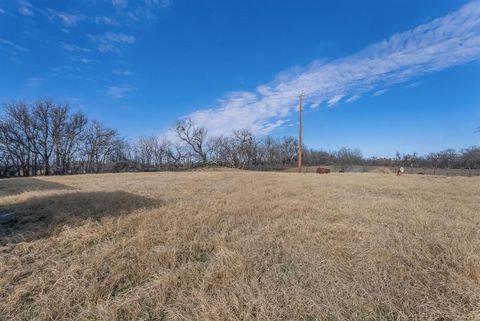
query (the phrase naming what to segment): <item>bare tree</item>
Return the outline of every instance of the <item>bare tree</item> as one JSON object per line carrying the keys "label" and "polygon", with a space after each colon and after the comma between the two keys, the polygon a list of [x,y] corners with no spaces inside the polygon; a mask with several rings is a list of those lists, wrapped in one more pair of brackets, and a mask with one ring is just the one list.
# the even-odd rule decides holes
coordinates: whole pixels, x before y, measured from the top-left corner
{"label": "bare tree", "polygon": [[[43,99],[30,106],[22,102],[7,104],[5,108],[6,119],[1,123],[1,144],[9,156],[7,158],[19,164],[23,176],[42,174],[48,175],[54,172],[58,174],[65,174],[70,171],[71,163],[78,148],[80,136],[87,122],[86,118],[82,113],[70,114],[68,106],[59,104],[50,99]],[[56,170],[51,170],[53,165]]]}
{"label": "bare tree", "polygon": [[[35,175],[66,174],[89,172],[140,170],[185,169],[194,166],[212,164],[239,168],[258,169],[271,169],[294,165],[297,158],[297,139],[293,137],[274,138],[270,136],[260,137],[248,130],[236,130],[230,136],[208,137],[205,127],[197,126],[189,119],[179,120],[175,127],[177,139],[173,142],[154,136],[144,136],[133,144],[121,138],[116,130],[107,127],[97,121],[91,122],[81,113],[72,114],[68,106],[46,98],[31,104],[20,102],[6,104],[0,112],[0,174],[4,175],[14,172],[24,176]],[[426,167],[433,167],[435,173],[437,167],[452,168],[467,168],[471,169],[480,167],[480,147],[472,147],[458,152],[452,149],[421,156],[416,153],[404,154],[397,152],[395,158],[363,158],[360,151],[346,148],[330,152],[303,147],[305,165],[339,165],[343,167],[358,165]]]}
{"label": "bare tree", "polygon": [[360,151],[356,149],[351,149],[344,147],[343,147],[338,151],[336,153],[336,157],[338,162],[342,167],[342,169],[344,169],[355,164],[361,164],[363,158]]}
{"label": "bare tree", "polygon": [[51,174],[51,159],[55,146],[60,138],[60,125],[62,121],[61,118],[65,117],[67,110],[67,106],[57,106],[53,100],[49,99],[38,100],[33,110],[32,127],[32,135],[35,135],[36,143],[34,145],[37,154],[42,158],[45,172],[45,176]]}
{"label": "bare tree", "polygon": [[439,162],[440,162],[440,166],[446,169],[449,169],[455,161],[457,157],[457,154],[455,150],[453,149],[448,149],[438,152]]}
{"label": "bare tree", "polygon": [[175,169],[179,168],[186,159],[187,159],[188,155],[188,151],[186,151],[184,147],[179,144],[174,144],[170,142],[166,141],[167,152],[168,160],[169,165],[172,165]]}
{"label": "bare tree", "polygon": [[30,110],[27,104],[20,102],[18,103],[13,103],[5,105],[5,111],[6,115],[5,119],[1,124],[1,138],[4,149],[9,155],[11,160],[13,160],[18,166],[18,170],[21,171],[24,176],[36,175],[39,155],[37,152],[38,150],[37,141],[38,131],[35,127]]}
{"label": "bare tree", "polygon": [[168,161],[168,152],[169,144],[166,139],[151,135],[153,136],[143,136],[136,142],[135,147],[135,151],[136,155],[135,158],[141,165],[142,169],[147,171],[154,170],[158,170],[162,168]]}
{"label": "bare tree", "polygon": [[12,168],[13,168],[24,176],[29,176],[32,171],[32,154],[25,140],[20,135],[10,123],[6,122],[2,122],[0,125],[0,143],[2,151],[4,164],[4,172],[6,172]]}
{"label": "bare tree", "polygon": [[115,151],[115,144],[118,137],[117,130],[106,127],[98,121],[94,121],[87,129],[82,138],[83,150],[85,157],[85,168],[86,172],[92,172],[97,173],[102,171],[107,160]]}
{"label": "bare tree", "polygon": [[176,134],[179,139],[188,145],[196,156],[201,160],[202,164],[206,164],[208,160],[207,156],[208,150],[206,146],[207,132],[206,128],[202,127],[196,127],[191,119],[183,119],[177,121],[176,128]]}
{"label": "bare tree", "polygon": [[239,160],[240,167],[245,168],[251,167],[256,165],[257,155],[257,149],[258,143],[256,138],[251,131],[245,129],[240,130],[235,130],[233,133],[233,143],[236,149],[237,156]]}
{"label": "bare tree", "polygon": [[461,156],[460,155],[462,166],[465,168],[471,169],[474,168],[480,168],[480,147],[473,146],[462,151]]}
{"label": "bare tree", "polygon": [[64,114],[59,115],[55,118],[62,121],[57,127],[58,133],[56,133],[55,146],[56,173],[61,174],[65,174],[72,173],[72,164],[75,154],[78,150],[82,134],[87,123],[87,118],[81,113],[77,113],[72,115],[68,115],[68,108]]}
{"label": "bare tree", "polygon": [[137,141],[136,148],[136,160],[140,163],[142,170],[148,171],[151,170],[153,163],[155,143],[155,138],[151,137],[143,136]]}
{"label": "bare tree", "polygon": [[281,150],[280,145],[274,137],[270,136],[264,137],[259,146],[260,159],[264,165],[270,168],[273,168],[281,163]]}
{"label": "bare tree", "polygon": [[[298,156],[298,140],[295,138],[290,136],[288,137],[283,137],[281,144],[281,152],[283,160],[283,163],[286,164],[290,165],[294,164],[296,159]],[[306,150],[306,148],[302,148],[302,150]]]}

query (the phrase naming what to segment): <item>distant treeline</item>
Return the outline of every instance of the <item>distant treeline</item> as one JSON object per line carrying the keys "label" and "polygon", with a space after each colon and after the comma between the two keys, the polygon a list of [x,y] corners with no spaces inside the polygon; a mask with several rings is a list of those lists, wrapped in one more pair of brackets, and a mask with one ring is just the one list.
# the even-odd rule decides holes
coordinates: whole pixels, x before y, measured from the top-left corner
{"label": "distant treeline", "polygon": [[[70,174],[112,172],[141,171],[179,170],[203,166],[219,166],[248,169],[271,170],[295,166],[297,161],[297,138],[293,137],[276,138],[271,136],[256,136],[249,130],[236,130],[231,135],[215,137],[209,136],[205,128],[197,126],[189,119],[178,120],[174,129],[175,139],[153,136],[143,137],[133,142],[124,139],[116,129],[109,128],[100,122],[88,120],[82,112],[73,113],[67,105],[58,103],[51,99],[43,99],[31,104],[17,102],[5,104],[0,121],[0,176],[66,175]],[[395,158],[365,158],[359,150],[346,148],[328,152],[304,147],[303,161],[306,166],[333,165],[344,167],[356,165],[397,166],[440,168],[452,169],[456,168],[469,169],[480,168],[480,147],[473,147],[458,151],[451,149],[426,155],[397,153]]]}

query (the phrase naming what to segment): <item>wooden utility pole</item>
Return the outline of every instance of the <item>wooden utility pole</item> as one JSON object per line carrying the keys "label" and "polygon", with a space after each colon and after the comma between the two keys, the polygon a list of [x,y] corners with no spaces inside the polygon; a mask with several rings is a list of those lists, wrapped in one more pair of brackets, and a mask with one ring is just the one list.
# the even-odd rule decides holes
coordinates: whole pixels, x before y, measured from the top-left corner
{"label": "wooden utility pole", "polygon": [[302,101],[304,94],[303,90],[299,97],[299,128],[298,147],[298,173],[301,173],[302,169]]}

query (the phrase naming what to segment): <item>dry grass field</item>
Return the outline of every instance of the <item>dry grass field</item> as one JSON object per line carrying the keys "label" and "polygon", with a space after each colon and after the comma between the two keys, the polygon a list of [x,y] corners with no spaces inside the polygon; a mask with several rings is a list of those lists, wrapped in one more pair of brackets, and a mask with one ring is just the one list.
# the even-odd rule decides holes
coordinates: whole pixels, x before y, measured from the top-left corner
{"label": "dry grass field", "polygon": [[[480,169],[449,169],[441,168],[433,169],[435,168],[417,167],[409,167],[405,166],[405,174],[415,174],[445,176],[463,176],[467,177],[476,176],[480,176]],[[391,173],[389,174],[396,173],[397,169],[396,167],[372,166],[366,166],[356,165],[343,167],[338,165],[333,166],[327,165],[328,166],[323,165],[320,167],[328,168],[335,172],[339,172],[339,170],[343,169],[347,172],[362,173]],[[305,166],[302,168],[302,172],[307,173],[316,173],[317,166]],[[299,170],[296,168],[288,168],[282,171],[286,172],[296,172]]]}
{"label": "dry grass field", "polygon": [[379,174],[332,173],[328,175],[226,171],[201,171],[185,173],[135,173],[13,179],[0,180],[0,213],[13,212],[18,222],[0,228],[0,320],[371,320],[480,320],[480,178]]}

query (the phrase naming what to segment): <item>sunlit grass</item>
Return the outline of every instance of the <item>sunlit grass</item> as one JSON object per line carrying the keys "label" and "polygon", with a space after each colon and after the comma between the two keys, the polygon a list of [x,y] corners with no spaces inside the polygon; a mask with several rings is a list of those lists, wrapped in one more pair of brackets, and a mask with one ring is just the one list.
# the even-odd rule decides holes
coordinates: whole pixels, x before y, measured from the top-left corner
{"label": "sunlit grass", "polygon": [[381,174],[331,174],[327,175],[230,171],[211,172],[114,174],[0,180],[0,211],[14,211],[20,218],[15,225],[3,230],[0,252],[0,320],[474,320],[480,313],[480,179],[476,178]]}

